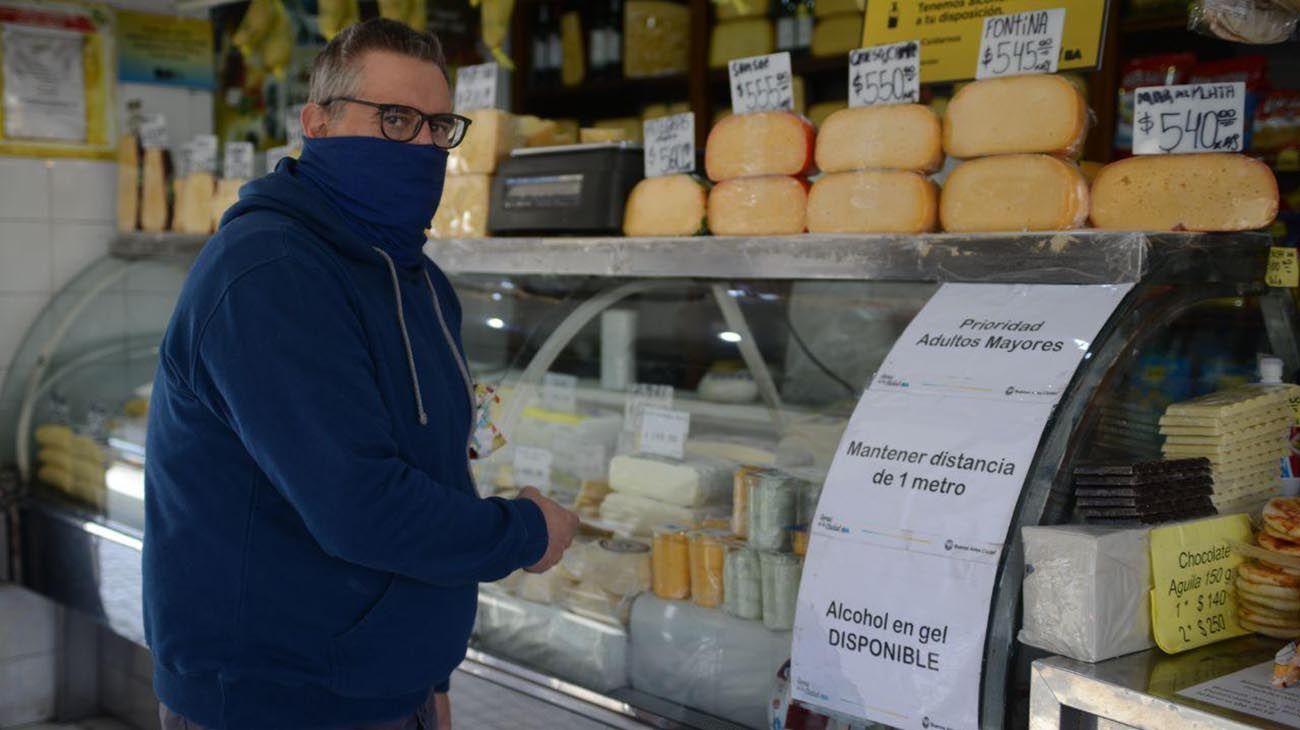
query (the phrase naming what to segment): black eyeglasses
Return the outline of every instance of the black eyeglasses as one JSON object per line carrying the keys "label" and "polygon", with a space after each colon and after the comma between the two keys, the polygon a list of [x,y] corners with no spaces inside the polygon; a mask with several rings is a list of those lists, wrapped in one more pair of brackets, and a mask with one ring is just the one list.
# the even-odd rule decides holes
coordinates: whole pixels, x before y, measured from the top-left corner
{"label": "black eyeglasses", "polygon": [[448,150],[458,146],[463,140],[472,120],[462,116],[449,113],[425,114],[417,109],[408,106],[395,104],[381,104],[349,97],[337,97],[320,102],[323,107],[336,101],[340,101],[364,105],[378,110],[381,134],[389,140],[404,143],[416,139],[426,122],[431,132],[432,142],[437,147]]}

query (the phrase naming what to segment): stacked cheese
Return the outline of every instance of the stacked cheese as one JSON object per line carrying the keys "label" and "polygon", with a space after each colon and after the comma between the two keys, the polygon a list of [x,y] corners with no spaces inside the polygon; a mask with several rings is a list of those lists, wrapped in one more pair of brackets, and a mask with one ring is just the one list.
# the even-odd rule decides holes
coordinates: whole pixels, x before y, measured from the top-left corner
{"label": "stacked cheese", "polygon": [[1169,406],[1160,420],[1160,430],[1165,439],[1163,452],[1166,459],[1208,458],[1212,465],[1214,484],[1213,503],[1220,512],[1253,509],[1276,492],[1279,480],[1280,461],[1289,451],[1287,436],[1294,417],[1287,400],[1300,391],[1300,387],[1289,385],[1272,386],[1246,386],[1222,391]]}
{"label": "stacked cheese", "polygon": [[621,526],[621,531],[634,535],[649,536],[653,527],[665,523],[677,523],[690,527],[701,526],[709,517],[722,517],[729,513],[734,465],[723,460],[705,457],[690,457],[681,461],[645,454],[618,455],[610,462],[609,485],[612,491],[601,504],[601,520]]}
{"label": "stacked cheese", "polygon": [[1279,202],[1278,186],[1273,171],[1263,162],[1238,154],[1215,153],[1192,155],[1168,155],[1133,157],[1104,167],[1097,173],[1092,186],[1092,222],[1096,228],[1130,230],[1240,231],[1269,227],[1277,215]]}
{"label": "stacked cheese", "polygon": [[1086,101],[1076,86],[1060,76],[1030,75],[976,81],[962,88],[948,105],[943,128],[943,146],[948,155],[966,160],[952,171],[944,185],[940,206],[940,217],[944,230],[961,232],[1065,230],[1082,226],[1089,217],[1089,190],[1085,178],[1072,160],[1081,150],[1087,131],[1088,113]]}
{"label": "stacked cheese", "polygon": [[[507,112],[492,109],[469,112],[465,115],[473,121],[464,141],[450,153],[442,199],[431,223],[431,236],[439,238],[457,238],[480,237],[487,235],[487,225],[492,179],[500,162],[505,159],[520,142],[521,131],[526,127]],[[541,129],[531,131],[541,134]]]}
{"label": "stacked cheese", "polygon": [[727,117],[715,125],[709,135],[706,147],[706,170],[709,178],[717,184],[708,195],[708,228],[716,235],[782,235],[803,233],[807,226],[807,175],[814,171],[814,129],[807,119],[789,112],[761,112]]}
{"label": "stacked cheese", "polygon": [[816,166],[825,174],[813,185],[808,202],[808,230],[814,233],[918,233],[934,230],[939,198],[937,186],[926,176],[942,167],[941,121],[928,107],[913,104],[845,109],[831,114],[821,127],[816,144]]}
{"label": "stacked cheese", "polygon": [[62,491],[71,497],[98,507],[104,506],[106,490],[106,455],[103,448],[90,437],[78,434],[66,425],[45,424],[35,429],[34,438],[38,446],[37,459],[37,476],[39,480]]}

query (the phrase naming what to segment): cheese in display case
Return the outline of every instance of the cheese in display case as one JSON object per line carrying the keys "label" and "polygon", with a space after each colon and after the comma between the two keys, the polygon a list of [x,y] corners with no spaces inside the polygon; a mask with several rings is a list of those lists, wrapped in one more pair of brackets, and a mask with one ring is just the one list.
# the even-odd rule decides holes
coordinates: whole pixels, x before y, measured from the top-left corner
{"label": "cheese in display case", "polygon": [[628,236],[691,236],[707,231],[707,213],[708,185],[691,175],[671,175],[644,179],[635,186],[629,196],[624,212],[623,233]]}
{"label": "cheese in display case", "polygon": [[807,197],[808,183],[803,178],[784,176],[766,176],[729,179],[719,183],[711,190],[708,203],[709,230],[716,235],[789,235],[803,233],[807,228]]}
{"label": "cheese in display case", "polygon": [[810,173],[815,169],[814,156],[816,131],[807,119],[789,112],[758,112],[760,113],[731,115],[714,125],[706,142],[705,164],[708,177],[715,182],[739,178],[761,176],[802,176]]}
{"label": "cheese in display case", "polygon": [[1065,78],[1053,75],[1027,75],[975,81],[961,88],[948,104],[943,121],[944,148],[948,155],[963,159],[1003,154],[1034,153],[1074,156],[1081,151],[1089,126],[1089,112],[1086,100],[1077,87]]}
{"label": "cheese in display case", "polygon": [[938,220],[939,188],[935,183],[919,173],[894,170],[864,170],[823,175],[813,184],[808,197],[808,230],[812,233],[892,233],[915,234],[934,230]]}
{"label": "cheese in display case", "polygon": [[1089,211],[1089,188],[1077,165],[1049,155],[1013,154],[967,160],[956,167],[945,182],[940,198],[940,220],[944,231],[969,232],[1001,231],[1005,232],[1065,230],[1080,228],[1087,222]]}
{"label": "cheese in display case", "polygon": [[830,114],[818,127],[816,146],[816,166],[824,173],[877,169],[889,169],[933,173],[943,165],[942,127],[939,117],[928,107],[917,104],[904,104],[843,109]]}
{"label": "cheese in display case", "polygon": [[1273,171],[1261,161],[1237,154],[1135,156],[1106,166],[1097,173],[1092,185],[1092,225],[1102,229],[1138,230],[1240,231],[1264,228],[1272,224],[1279,211],[1278,183]]}

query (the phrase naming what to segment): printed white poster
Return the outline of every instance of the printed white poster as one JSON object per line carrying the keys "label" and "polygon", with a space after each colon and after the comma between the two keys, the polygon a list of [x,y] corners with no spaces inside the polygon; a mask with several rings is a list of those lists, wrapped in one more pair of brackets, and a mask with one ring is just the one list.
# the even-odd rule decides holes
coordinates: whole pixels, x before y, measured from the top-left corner
{"label": "printed white poster", "polygon": [[19,25],[5,24],[3,28],[3,103],[6,138],[40,139],[64,142],[83,142],[87,139],[83,52],[84,38],[80,33]]}
{"label": "printed white poster", "polygon": [[1282,688],[1272,686],[1273,672],[1273,662],[1265,662],[1229,675],[1212,680],[1179,692],[1182,696],[1260,718],[1290,727],[1300,727],[1300,687]]}

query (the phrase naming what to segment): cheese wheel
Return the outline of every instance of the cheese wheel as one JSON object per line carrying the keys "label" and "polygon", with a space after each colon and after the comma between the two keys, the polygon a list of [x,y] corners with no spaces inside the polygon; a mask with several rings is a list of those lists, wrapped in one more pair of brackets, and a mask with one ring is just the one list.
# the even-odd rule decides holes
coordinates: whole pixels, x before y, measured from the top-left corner
{"label": "cheese wheel", "polygon": [[821,102],[813,104],[809,109],[807,115],[813,125],[819,129],[832,114],[836,112],[847,108],[847,102],[841,101],[832,101],[828,102]]}
{"label": "cheese wheel", "polygon": [[1076,156],[1081,149],[1087,133],[1088,119],[1087,102],[1076,86],[1060,76],[1046,75],[1028,75],[976,81],[960,88],[946,109],[943,128],[945,150],[949,155],[963,159],[999,154],[1040,153]]}
{"label": "cheese wheel", "polygon": [[481,174],[449,175],[445,182],[442,198],[431,224],[431,235],[436,238],[465,238],[486,236],[492,181],[492,176]]}
{"label": "cheese wheel", "polygon": [[770,54],[775,51],[775,33],[772,21],[765,17],[758,17],[723,21],[713,26],[710,40],[709,55],[709,67],[714,68],[724,68],[733,59]]}
{"label": "cheese wheel", "polygon": [[920,233],[934,230],[937,218],[939,193],[936,185],[923,175],[911,171],[873,170],[827,174],[813,184],[808,200],[808,230],[813,233]]}
{"label": "cheese wheel", "polygon": [[759,113],[730,115],[718,122],[711,130],[706,143],[706,170],[709,178],[716,182],[733,178],[768,175],[805,175],[812,172],[816,132],[808,120],[789,112],[761,112]]}
{"label": "cheese wheel", "polygon": [[831,114],[820,126],[816,142],[815,162],[820,171],[829,173],[878,168],[932,172],[941,168],[944,158],[942,143],[942,126],[938,116],[928,107],[917,104],[907,104],[846,109]]}
{"label": "cheese wheel", "polygon": [[944,230],[962,232],[1063,230],[1081,227],[1087,220],[1089,208],[1089,191],[1084,177],[1075,165],[1049,155],[1006,155],[969,160],[957,166],[944,184],[940,201],[940,218]]}
{"label": "cheese wheel", "polygon": [[1276,179],[1271,169],[1260,161],[1238,154],[1135,156],[1109,165],[1098,173],[1092,187],[1093,204],[1092,221],[1096,228],[1123,230],[1242,231],[1268,227],[1278,214],[1279,193]]}
{"label": "cheese wheel", "polygon": [[724,181],[713,188],[708,198],[708,223],[710,231],[716,235],[786,235],[803,233],[806,227],[807,183],[801,178],[781,176],[742,178]]}
{"label": "cheese wheel", "polygon": [[509,113],[494,109],[473,111],[466,114],[472,123],[462,143],[450,152],[447,168],[448,174],[493,174],[499,162],[509,156],[510,152],[519,144],[517,125]]}
{"label": "cheese wheel", "polygon": [[706,225],[708,192],[704,184],[690,175],[672,175],[644,179],[634,187],[625,206],[623,230],[625,236],[689,236],[701,233]]}
{"label": "cheese wheel", "polygon": [[821,18],[816,21],[811,41],[811,54],[816,57],[826,57],[843,55],[862,45],[863,14],[858,13]]}

